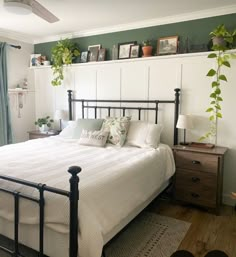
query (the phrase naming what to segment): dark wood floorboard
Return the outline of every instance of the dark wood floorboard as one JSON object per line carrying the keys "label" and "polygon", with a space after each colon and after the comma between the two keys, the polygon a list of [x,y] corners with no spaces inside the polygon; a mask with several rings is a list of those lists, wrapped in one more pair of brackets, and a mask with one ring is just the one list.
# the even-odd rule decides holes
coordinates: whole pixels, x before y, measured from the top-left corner
{"label": "dark wood floorboard", "polygon": [[204,257],[207,252],[211,250],[220,250],[225,252],[230,257],[236,257],[236,213],[233,207],[227,206],[222,206],[221,211],[219,217],[213,214],[201,209],[197,207],[185,205],[180,205],[167,200],[164,201],[157,198],[148,208],[148,210],[162,215],[186,221],[191,223],[191,226],[186,235],[184,239],[179,247],[179,250],[187,250],[193,253],[195,257]]}

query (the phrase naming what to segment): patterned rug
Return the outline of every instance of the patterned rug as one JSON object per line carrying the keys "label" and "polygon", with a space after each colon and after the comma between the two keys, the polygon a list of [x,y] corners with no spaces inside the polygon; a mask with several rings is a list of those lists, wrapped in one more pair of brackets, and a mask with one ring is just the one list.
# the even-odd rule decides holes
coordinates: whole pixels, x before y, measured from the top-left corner
{"label": "patterned rug", "polygon": [[105,247],[105,256],[108,257],[170,257],[172,253],[176,251],[181,242],[185,236],[191,224],[183,221],[163,216],[158,215],[154,213],[148,212],[144,212],[135,219],[117,236]]}
{"label": "patterned rug", "polygon": [[[113,239],[105,246],[105,257],[170,257],[173,252],[175,252],[186,234],[191,224],[183,221],[163,216],[158,215],[154,213],[148,212],[143,212],[136,218],[124,229]],[[21,252],[24,256],[31,257],[38,257],[37,252],[31,249],[25,247],[21,247]],[[12,243],[7,239],[1,236],[0,237],[0,241],[3,245],[8,247],[13,248]],[[0,252],[0,257],[9,257],[9,255],[1,251]]]}

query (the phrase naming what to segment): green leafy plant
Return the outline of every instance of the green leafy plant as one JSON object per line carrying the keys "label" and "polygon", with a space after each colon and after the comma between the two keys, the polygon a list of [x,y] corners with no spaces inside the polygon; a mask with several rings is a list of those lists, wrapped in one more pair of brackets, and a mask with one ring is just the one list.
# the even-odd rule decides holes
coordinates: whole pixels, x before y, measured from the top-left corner
{"label": "green leafy plant", "polygon": [[52,62],[53,62],[52,66],[54,78],[50,83],[54,86],[60,86],[64,78],[63,71],[63,65],[70,65],[75,57],[79,56],[80,53],[76,43],[72,43],[70,39],[65,39],[57,42],[57,44],[53,47],[51,51],[52,55]]}
{"label": "green leafy plant", "polygon": [[216,69],[210,69],[206,75],[207,76],[212,78],[211,86],[212,90],[210,97],[210,105],[205,112],[209,113],[210,127],[209,131],[203,136],[199,139],[200,141],[211,137],[216,137],[217,131],[217,124],[218,118],[223,118],[222,114],[221,109],[222,111],[221,102],[223,101],[222,92],[221,88],[223,83],[227,82],[227,78],[225,74],[222,73],[222,67],[231,68],[230,61],[231,58],[235,58],[235,54],[226,51],[232,49],[233,43],[235,39],[236,32],[231,33],[227,31],[224,25],[220,25],[209,34],[212,36],[221,36],[224,40],[231,44],[225,45],[217,44],[213,45],[212,50],[217,51],[209,54],[207,58],[215,59],[216,65]]}
{"label": "green leafy plant", "polygon": [[145,46],[152,46],[152,40],[146,40],[142,42],[142,45]]}
{"label": "green leafy plant", "polygon": [[50,119],[50,116],[45,116],[47,117],[39,118],[38,117],[37,121],[35,121],[35,125],[40,126],[38,127],[42,127],[42,125],[47,125],[48,127],[52,127],[51,126],[54,121],[53,119]]}
{"label": "green leafy plant", "polygon": [[210,37],[211,35],[213,40],[214,37],[220,37],[224,39],[224,40],[230,44],[232,44],[235,38],[236,34],[236,30],[235,30],[232,32],[228,31],[225,26],[226,25],[222,24],[218,26],[211,32],[210,33]]}

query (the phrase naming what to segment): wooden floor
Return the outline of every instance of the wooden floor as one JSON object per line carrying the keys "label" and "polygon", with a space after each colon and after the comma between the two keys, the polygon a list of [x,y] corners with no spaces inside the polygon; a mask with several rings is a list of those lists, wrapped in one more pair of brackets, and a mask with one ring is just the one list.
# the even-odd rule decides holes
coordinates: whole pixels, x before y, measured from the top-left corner
{"label": "wooden floor", "polygon": [[165,201],[157,199],[150,205],[149,210],[162,215],[167,216],[186,221],[191,223],[191,226],[187,234],[179,247],[179,250],[187,250],[194,254],[195,257],[204,257],[207,252],[211,250],[221,250],[225,252],[229,257],[236,257],[236,213],[233,207],[225,206],[221,207],[221,212],[219,216],[209,213],[196,207],[190,206],[185,205],[185,206],[176,204],[169,201]]}

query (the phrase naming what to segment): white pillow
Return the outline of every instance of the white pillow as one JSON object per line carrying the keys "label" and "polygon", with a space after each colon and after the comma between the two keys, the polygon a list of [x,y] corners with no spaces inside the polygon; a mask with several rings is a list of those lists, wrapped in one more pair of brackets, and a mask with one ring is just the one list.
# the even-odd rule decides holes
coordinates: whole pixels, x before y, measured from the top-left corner
{"label": "white pillow", "polygon": [[65,138],[72,139],[73,137],[74,131],[78,124],[78,122],[76,121],[68,121],[68,125],[61,131],[59,135]]}
{"label": "white pillow", "polygon": [[81,135],[83,129],[86,130],[93,131],[97,131],[101,129],[104,119],[79,119],[75,121],[69,121],[67,126],[65,129],[64,128],[60,134],[62,137],[70,139],[79,139]]}
{"label": "white pillow", "polygon": [[82,145],[93,146],[104,147],[106,143],[107,139],[109,133],[105,131],[94,131],[82,130],[82,132],[79,140],[78,143]]}
{"label": "white pillow", "polygon": [[160,137],[162,130],[163,126],[159,124],[152,124],[147,122],[141,121],[131,121],[126,141],[126,145],[134,146],[144,148],[157,148],[160,142]]}

